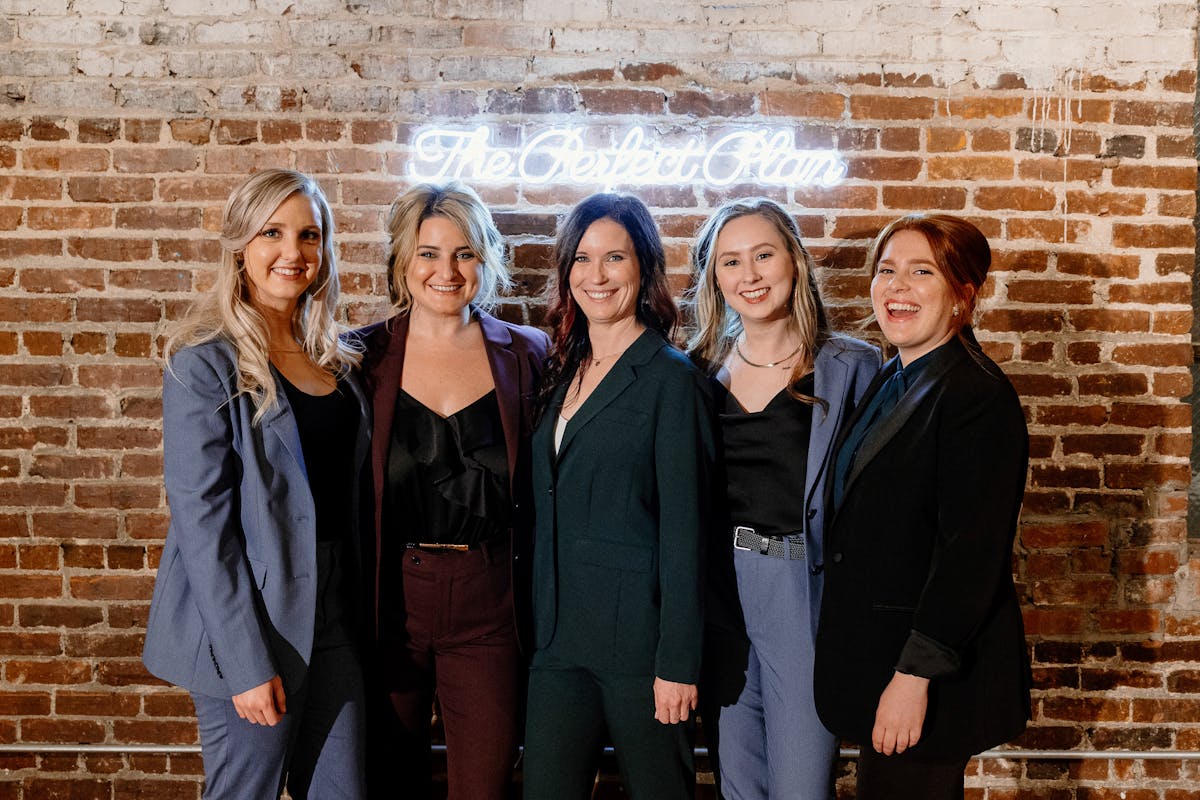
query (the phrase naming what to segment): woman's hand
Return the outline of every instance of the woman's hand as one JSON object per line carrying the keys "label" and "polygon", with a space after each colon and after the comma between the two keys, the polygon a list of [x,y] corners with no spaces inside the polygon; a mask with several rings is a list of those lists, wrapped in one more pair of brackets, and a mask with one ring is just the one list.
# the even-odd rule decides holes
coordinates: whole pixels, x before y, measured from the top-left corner
{"label": "woman's hand", "polygon": [[664,724],[676,724],[687,720],[690,712],[696,708],[698,697],[697,685],[678,683],[656,677],[653,683],[653,692],[655,704],[655,719]]}
{"label": "woman's hand", "polygon": [[265,683],[232,697],[232,701],[238,716],[253,724],[276,725],[286,711],[286,700],[281,678],[277,675]]}
{"label": "woman's hand", "polygon": [[898,754],[915,745],[920,738],[927,707],[929,679],[900,672],[896,672],[881,696],[878,705],[872,735],[872,744],[875,750],[884,755]]}

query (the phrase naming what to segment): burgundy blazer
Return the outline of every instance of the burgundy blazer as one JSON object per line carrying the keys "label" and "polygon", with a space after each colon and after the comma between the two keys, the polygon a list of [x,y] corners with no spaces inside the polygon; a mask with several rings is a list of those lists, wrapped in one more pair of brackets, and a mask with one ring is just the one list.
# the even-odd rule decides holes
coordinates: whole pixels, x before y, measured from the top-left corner
{"label": "burgundy blazer", "polygon": [[[532,505],[530,501],[529,448],[537,380],[546,359],[550,338],[539,329],[504,322],[474,307],[471,316],[480,324],[497,395],[507,452],[513,512],[512,519],[512,582],[517,631],[523,648],[530,638],[530,556],[532,537]],[[362,383],[374,409],[370,466],[372,494],[370,500],[374,542],[365,542],[364,557],[372,566],[373,633],[378,638],[380,571],[380,555],[383,541],[382,514],[386,467],[395,407],[403,367],[409,317],[405,312],[355,332],[365,349],[361,370]]]}

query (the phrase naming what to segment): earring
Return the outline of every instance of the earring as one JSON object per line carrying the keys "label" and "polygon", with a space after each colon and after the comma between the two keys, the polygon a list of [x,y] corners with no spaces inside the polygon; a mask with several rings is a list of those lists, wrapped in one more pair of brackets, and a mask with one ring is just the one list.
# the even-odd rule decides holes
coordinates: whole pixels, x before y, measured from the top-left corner
{"label": "earring", "polygon": [[957,305],[956,304],[953,308],[952,315],[956,317],[957,317],[959,313],[959,309]]}

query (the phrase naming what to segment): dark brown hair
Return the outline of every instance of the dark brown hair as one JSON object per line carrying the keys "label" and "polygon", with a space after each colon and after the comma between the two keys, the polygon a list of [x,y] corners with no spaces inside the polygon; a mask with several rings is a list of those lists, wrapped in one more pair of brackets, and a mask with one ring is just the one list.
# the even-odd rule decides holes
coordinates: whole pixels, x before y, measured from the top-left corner
{"label": "dark brown hair", "polygon": [[639,269],[639,285],[635,316],[647,328],[670,340],[679,322],[679,312],[672,298],[666,276],[665,252],[658,229],[648,209],[642,201],[630,195],[599,193],[590,196],[575,206],[559,226],[553,254],[557,277],[550,288],[550,306],[547,316],[553,342],[548,365],[542,375],[537,405],[537,415],[539,419],[549,403],[549,399],[563,382],[571,380],[577,370],[585,370],[591,348],[586,319],[571,293],[569,280],[579,243],[591,225],[601,219],[610,219],[623,227],[631,238]]}

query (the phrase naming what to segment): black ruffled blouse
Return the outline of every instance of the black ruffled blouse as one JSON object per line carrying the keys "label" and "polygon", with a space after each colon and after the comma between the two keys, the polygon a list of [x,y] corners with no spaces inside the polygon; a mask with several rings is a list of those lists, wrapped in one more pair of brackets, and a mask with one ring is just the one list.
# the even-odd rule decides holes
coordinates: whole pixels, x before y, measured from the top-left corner
{"label": "black ruffled blouse", "polygon": [[510,504],[507,453],[498,401],[494,390],[448,417],[440,416],[400,389],[397,395],[386,473],[384,529],[408,542],[474,545],[507,534],[510,523]]}

